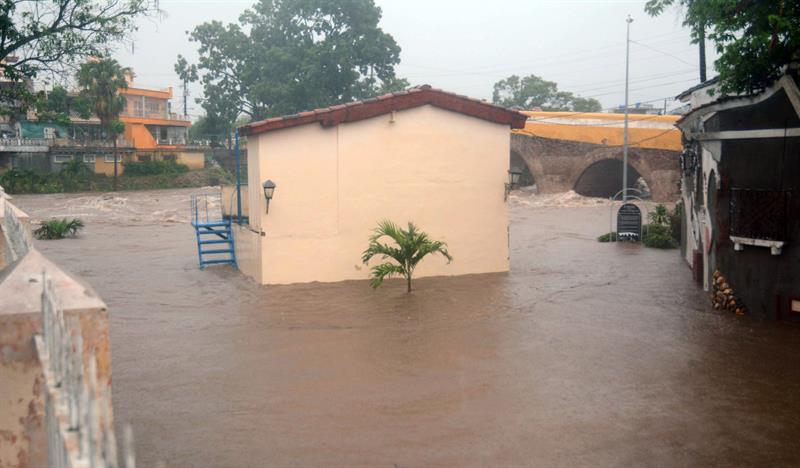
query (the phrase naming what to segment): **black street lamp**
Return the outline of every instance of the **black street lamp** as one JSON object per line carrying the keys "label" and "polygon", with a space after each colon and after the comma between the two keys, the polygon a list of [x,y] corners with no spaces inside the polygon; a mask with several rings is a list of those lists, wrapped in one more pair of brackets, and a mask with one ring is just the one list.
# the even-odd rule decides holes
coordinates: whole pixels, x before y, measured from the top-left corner
{"label": "black street lamp", "polygon": [[519,185],[519,180],[522,174],[520,170],[516,168],[511,168],[508,172],[508,181],[505,185],[504,200],[506,200],[511,190],[517,189]]}
{"label": "black street lamp", "polygon": [[273,197],[274,191],[276,187],[275,183],[268,179],[262,184],[265,198],[266,200],[266,212],[268,214],[270,201]]}

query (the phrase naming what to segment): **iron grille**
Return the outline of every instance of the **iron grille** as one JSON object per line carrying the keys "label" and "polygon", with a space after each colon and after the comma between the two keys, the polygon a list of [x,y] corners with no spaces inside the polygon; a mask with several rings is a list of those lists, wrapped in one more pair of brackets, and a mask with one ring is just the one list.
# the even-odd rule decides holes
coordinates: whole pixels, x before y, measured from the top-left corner
{"label": "iron grille", "polygon": [[730,211],[731,225],[730,232],[732,236],[747,238],[780,241],[786,241],[787,221],[787,211],[790,192],[784,191],[745,189],[733,188],[731,192]]}

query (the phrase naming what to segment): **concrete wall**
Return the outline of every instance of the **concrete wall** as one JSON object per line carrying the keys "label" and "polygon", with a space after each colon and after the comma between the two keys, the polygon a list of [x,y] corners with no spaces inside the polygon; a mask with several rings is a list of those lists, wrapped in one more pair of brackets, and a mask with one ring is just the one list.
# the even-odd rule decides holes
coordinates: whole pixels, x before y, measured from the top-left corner
{"label": "concrete wall", "polygon": [[[108,315],[105,305],[89,286],[74,279],[34,249],[15,249],[20,255],[9,256],[9,263],[0,265],[0,467],[33,467],[48,466],[48,441],[45,424],[44,382],[41,363],[33,338],[42,333],[42,273],[46,272],[52,283],[65,316],[77,317],[83,342],[82,358],[85,366],[94,355],[99,383],[107,387],[111,386],[111,366],[109,340]],[[30,228],[26,215],[6,200],[0,200],[7,215],[0,220],[0,251],[7,253],[12,251],[12,246],[29,242]]]}
{"label": "concrete wall", "polygon": [[[446,241],[455,260],[449,265],[441,256],[429,257],[420,266],[416,276],[445,275],[508,271],[508,221],[503,195],[508,169],[509,127],[428,106],[424,106],[366,120],[326,128],[313,124],[252,136],[248,140],[250,228],[265,235],[260,238],[262,284],[368,279],[370,268],[361,264],[360,257],[377,222],[388,219],[402,225],[412,221],[434,238]],[[267,216],[262,184],[265,179],[273,179],[277,187]],[[258,266],[258,262],[239,256],[239,263]]]}
{"label": "concrete wall", "polygon": [[[223,185],[221,188],[221,203],[222,213],[224,217],[236,216],[238,211],[236,196],[236,185]],[[241,205],[241,214],[243,218],[249,218],[249,207],[248,184],[242,184],[241,189],[241,196],[242,200]]]}
{"label": "concrete wall", "polygon": [[179,151],[175,153],[177,157],[176,160],[177,163],[186,165],[190,170],[199,170],[205,168],[205,156],[203,152]]}

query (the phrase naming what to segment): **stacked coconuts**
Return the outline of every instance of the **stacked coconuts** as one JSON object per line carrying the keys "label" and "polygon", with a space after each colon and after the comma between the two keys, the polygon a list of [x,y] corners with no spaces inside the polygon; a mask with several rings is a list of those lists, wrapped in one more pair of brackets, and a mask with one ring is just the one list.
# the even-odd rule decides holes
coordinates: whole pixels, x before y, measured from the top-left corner
{"label": "stacked coconuts", "polygon": [[718,270],[713,273],[713,285],[711,297],[712,304],[715,310],[721,310],[735,313],[737,315],[744,315],[746,311],[744,306],[740,300],[735,295],[726,278]]}

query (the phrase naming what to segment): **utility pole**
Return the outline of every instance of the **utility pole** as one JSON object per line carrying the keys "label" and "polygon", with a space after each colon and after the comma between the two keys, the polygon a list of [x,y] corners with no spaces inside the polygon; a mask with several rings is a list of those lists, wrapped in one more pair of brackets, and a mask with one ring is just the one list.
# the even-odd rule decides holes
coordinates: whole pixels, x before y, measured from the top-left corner
{"label": "utility pole", "polygon": [[188,114],[188,108],[187,104],[188,92],[188,81],[185,77],[183,80],[183,114],[185,119]]}
{"label": "utility pole", "polygon": [[707,81],[706,70],[706,59],[705,36],[705,26],[701,22],[698,37],[699,57],[700,79],[701,83]]}
{"label": "utility pole", "polygon": [[629,59],[630,37],[630,24],[634,21],[629,14],[626,20],[627,25],[626,42],[626,60],[625,73],[624,124],[623,160],[623,202],[627,201],[628,177],[628,125],[629,103]]}

